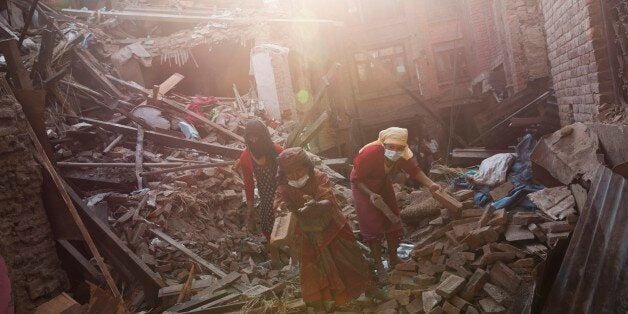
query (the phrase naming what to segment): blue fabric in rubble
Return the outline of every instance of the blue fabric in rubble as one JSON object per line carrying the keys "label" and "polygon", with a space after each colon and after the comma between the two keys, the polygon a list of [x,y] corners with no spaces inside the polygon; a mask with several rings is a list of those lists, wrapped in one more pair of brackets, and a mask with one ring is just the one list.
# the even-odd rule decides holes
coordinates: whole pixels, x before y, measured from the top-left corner
{"label": "blue fabric in rubble", "polygon": [[532,211],[536,209],[535,205],[525,197],[528,194],[543,189],[543,185],[534,184],[531,167],[530,155],[537,142],[535,141],[531,134],[527,134],[518,144],[516,148],[517,158],[509,170],[508,179],[515,187],[510,191],[508,195],[498,200],[493,200],[490,195],[491,188],[487,186],[475,186],[464,179],[464,181],[455,181],[454,186],[462,188],[472,188],[476,193],[474,197],[474,201],[476,205],[483,207],[491,203],[491,205],[498,209],[503,208],[509,209],[517,207]]}

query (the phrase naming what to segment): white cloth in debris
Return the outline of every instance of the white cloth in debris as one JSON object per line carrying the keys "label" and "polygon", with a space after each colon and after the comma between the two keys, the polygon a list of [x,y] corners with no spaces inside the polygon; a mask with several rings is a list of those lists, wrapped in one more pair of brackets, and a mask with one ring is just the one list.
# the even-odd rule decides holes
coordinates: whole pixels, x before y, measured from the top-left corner
{"label": "white cloth in debris", "polygon": [[478,171],[474,176],[473,179],[477,184],[491,186],[495,186],[504,183],[506,180],[507,173],[515,158],[515,154],[507,153],[501,153],[490,157],[482,161]]}
{"label": "white cloth in debris", "polygon": [[113,64],[117,66],[121,66],[131,59],[135,57],[146,67],[151,67],[152,55],[139,43],[133,43],[122,48],[116,52],[112,54],[111,59]]}

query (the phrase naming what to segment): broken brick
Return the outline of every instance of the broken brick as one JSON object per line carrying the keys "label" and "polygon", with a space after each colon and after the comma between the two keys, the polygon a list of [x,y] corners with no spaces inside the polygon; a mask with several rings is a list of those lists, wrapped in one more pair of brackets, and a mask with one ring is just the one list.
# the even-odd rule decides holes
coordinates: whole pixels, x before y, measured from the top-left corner
{"label": "broken brick", "polygon": [[502,304],[506,301],[509,296],[509,294],[505,291],[499,287],[488,282],[483,286],[483,291],[487,293],[492,299],[494,299],[497,303]]}
{"label": "broken brick", "polygon": [[482,299],[478,302],[480,306],[480,307],[484,313],[502,313],[506,311],[506,309],[495,301],[489,298],[485,298],[483,299]]}
{"label": "broken brick", "polygon": [[507,241],[512,242],[527,240],[531,240],[535,237],[533,233],[524,226],[511,224],[507,228],[505,233],[505,237]]}
{"label": "broken brick", "polygon": [[424,291],[422,294],[422,300],[423,308],[424,312],[428,313],[429,312],[433,309],[439,304],[441,303],[442,299],[443,298],[439,295],[433,290],[427,290],[429,291]]}
{"label": "broken brick", "polygon": [[444,281],[440,283],[436,289],[436,292],[440,295],[446,298],[450,298],[452,296],[456,294],[464,287],[465,279],[461,277],[454,275],[449,275]]}
{"label": "broken brick", "polygon": [[513,215],[512,222],[512,224],[521,225],[526,225],[526,226],[532,223],[537,223],[545,221],[546,220],[534,212],[518,212]]}
{"label": "broken brick", "polygon": [[482,269],[478,268],[470,278],[462,291],[461,296],[464,300],[470,301],[474,298],[479,291],[481,291],[488,278],[488,274]]}
{"label": "broken brick", "polygon": [[514,271],[504,264],[500,262],[496,262],[491,268],[489,273],[490,281],[495,284],[503,288],[508,291],[513,292],[520,286],[521,280],[517,274]]}
{"label": "broken brick", "polygon": [[458,314],[461,312],[460,309],[459,309],[450,303],[446,301],[443,304],[442,308],[444,313],[451,314]]}
{"label": "broken brick", "polygon": [[574,226],[565,221],[554,221],[550,222],[547,222],[539,224],[539,227],[546,233],[558,233],[569,232],[573,230]]}

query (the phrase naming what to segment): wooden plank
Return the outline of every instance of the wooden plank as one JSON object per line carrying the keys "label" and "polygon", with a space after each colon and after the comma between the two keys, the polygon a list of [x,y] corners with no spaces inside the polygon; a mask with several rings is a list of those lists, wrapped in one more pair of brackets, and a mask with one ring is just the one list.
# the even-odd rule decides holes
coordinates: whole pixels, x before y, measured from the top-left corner
{"label": "wooden plank", "polygon": [[143,177],[140,175],[143,171],[143,158],[144,136],[144,130],[141,125],[137,127],[137,131],[138,129],[137,135],[135,155],[135,174],[137,181],[139,190],[143,189]]}
{"label": "wooden plank", "polygon": [[329,114],[325,111],[319,116],[315,122],[309,125],[307,129],[302,135],[294,146],[298,146],[303,147],[305,146],[321,131],[324,124],[329,118]]}
{"label": "wooden plank", "polygon": [[182,244],[172,238],[163,232],[157,229],[150,229],[151,232],[160,238],[176,248],[180,251],[185,254],[193,260],[213,273],[221,278],[226,277],[228,273],[226,273],[216,266],[209,262],[204,259],[197,254],[193,252]]}
{"label": "wooden plank", "polygon": [[299,135],[309,124],[311,120],[313,120],[323,107],[322,99],[332,82],[335,77],[340,65],[339,63],[336,63],[331,66],[326,74],[322,79],[322,87],[317,92],[314,98],[312,107],[304,115],[297,125],[289,135],[286,141],[286,147],[293,147]]}
{"label": "wooden plank", "polygon": [[220,17],[213,15],[184,15],[174,14],[152,13],[147,13],[127,11],[104,11],[98,12],[90,10],[62,9],[62,13],[79,17],[88,18],[93,15],[97,14],[102,17],[116,18],[122,20],[149,21],[163,22],[180,23],[198,23],[214,21],[235,22],[243,22],[247,23],[260,22],[289,23],[302,23],[325,24],[331,24],[337,26],[343,25],[343,23],[338,21],[319,19],[293,19],[271,18],[250,18]]}
{"label": "wooden plank", "polygon": [[74,300],[74,299],[64,292],[63,292],[56,297],[40,305],[35,309],[34,314],[47,314],[70,313],[78,313],[82,312],[80,304]]}
{"label": "wooden plank", "polygon": [[123,136],[124,135],[118,135],[102,152],[102,154],[106,154],[112,149],[122,140]]}
{"label": "wooden plank", "polygon": [[196,275],[196,264],[192,262],[190,269],[188,273],[188,277],[186,281],[181,290],[177,299],[177,303],[180,303],[189,299],[189,296],[191,292],[191,287],[194,280],[194,276]]}
{"label": "wooden plank", "polygon": [[143,177],[149,176],[180,171],[195,169],[212,168],[217,167],[221,167],[231,165],[235,163],[230,161],[231,162],[209,163],[197,164],[171,168],[162,170],[151,171],[143,172],[140,175]]}
{"label": "wooden plank", "polygon": [[89,262],[85,256],[76,249],[69,241],[61,239],[56,240],[62,248],[69,254],[80,268],[80,273],[87,279],[95,283],[99,283],[102,279],[102,274]]}
{"label": "wooden plank", "polygon": [[[234,158],[238,158],[242,152],[241,149],[197,141],[177,137],[152,131],[145,131],[145,139],[153,141],[158,144],[173,148],[194,149],[208,153],[218,155]],[[92,124],[107,130],[128,136],[137,136],[137,129],[133,127],[81,117],[78,120]]]}
{"label": "wooden plank", "polygon": [[[56,162],[57,167],[66,168],[81,168],[86,167],[91,168],[106,167],[135,168],[135,163],[96,163],[74,162]],[[186,164],[182,162],[163,162],[161,163],[143,163],[144,166],[150,168],[171,168],[183,166]]]}
{"label": "wooden plank", "polygon": [[226,290],[221,290],[212,295],[210,295],[199,297],[195,296],[190,300],[186,302],[175,305],[168,309],[163,313],[178,313],[186,311],[206,304],[213,301],[218,300],[230,294]]}
{"label": "wooden plank", "polygon": [[219,305],[235,300],[241,296],[241,294],[239,293],[233,293],[215,301],[213,301],[196,309],[185,312],[186,313],[212,313],[211,308],[215,307],[215,306]]}
{"label": "wooden plank", "polygon": [[136,91],[142,93],[147,96],[151,93],[148,89],[143,88],[142,86],[135,82],[131,82],[120,79],[109,74],[105,74],[105,77],[114,82],[131,89]]}
{"label": "wooden plank", "polygon": [[159,85],[159,89],[158,90],[160,95],[164,95],[174,88],[178,83],[184,79],[184,76],[178,73],[174,73],[167,79]]}
{"label": "wooden plank", "polygon": [[79,209],[81,209],[80,213],[90,231],[94,234],[96,242],[103,253],[116,269],[125,269],[129,272],[121,272],[127,280],[134,282],[138,281],[144,289],[145,296],[149,304],[154,304],[157,300],[158,291],[165,285],[159,276],[155,273],[110,229],[109,225],[98,218],[86,204],[68,185],[64,183],[70,196]]}
{"label": "wooden plank", "polygon": [[88,51],[84,49],[77,46],[74,50],[78,60],[83,64],[85,68],[95,81],[96,81],[105,89],[114,96],[119,99],[125,99],[124,95],[110,82],[102,71],[95,66],[99,63],[92,54]]}
{"label": "wooden plank", "polygon": [[[183,284],[176,284],[159,289],[159,298],[163,297],[172,296],[177,294],[183,289]],[[196,280],[192,283],[191,288],[193,290],[201,290],[209,287],[217,282],[217,279],[213,278],[207,279]]]}

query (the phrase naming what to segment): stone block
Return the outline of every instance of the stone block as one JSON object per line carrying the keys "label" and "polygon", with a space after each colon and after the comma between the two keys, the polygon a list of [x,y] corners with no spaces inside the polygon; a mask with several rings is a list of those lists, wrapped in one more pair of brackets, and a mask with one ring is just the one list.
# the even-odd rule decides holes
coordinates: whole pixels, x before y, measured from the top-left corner
{"label": "stone block", "polygon": [[483,313],[491,314],[494,313],[503,313],[507,310],[506,309],[495,301],[490,298],[486,298],[482,299],[478,302]]}

